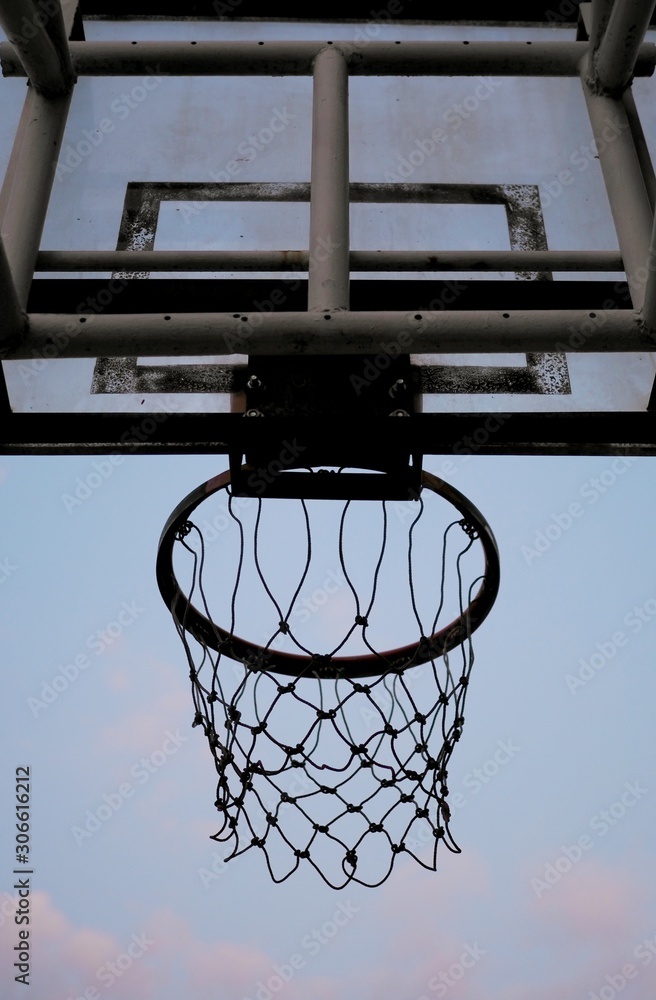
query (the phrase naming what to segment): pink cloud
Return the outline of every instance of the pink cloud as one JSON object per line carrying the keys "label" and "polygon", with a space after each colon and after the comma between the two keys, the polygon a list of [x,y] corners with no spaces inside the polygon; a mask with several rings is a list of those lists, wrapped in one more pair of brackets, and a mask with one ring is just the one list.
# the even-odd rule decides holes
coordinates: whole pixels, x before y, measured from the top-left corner
{"label": "pink cloud", "polygon": [[534,899],[531,909],[542,925],[547,924],[559,933],[568,936],[575,935],[581,941],[607,942],[612,945],[635,936],[642,923],[648,897],[635,872],[623,866],[612,867],[592,858],[582,860],[561,877],[560,881]]}
{"label": "pink cloud", "polygon": [[[46,893],[35,891],[30,898],[30,945],[32,949],[30,985],[36,997],[76,998],[95,989],[100,997],[111,984],[112,1000],[133,1000],[136,995],[142,1000],[156,1000],[157,994],[155,972],[146,958],[149,948],[144,949],[134,943],[132,938],[123,940],[105,931],[88,927],[76,928],[54,904]],[[0,952],[0,976],[11,992],[3,994],[9,1000],[25,996],[25,986],[15,982],[12,949],[17,940],[17,929],[10,918],[3,927]],[[141,927],[134,932],[139,938]]]}

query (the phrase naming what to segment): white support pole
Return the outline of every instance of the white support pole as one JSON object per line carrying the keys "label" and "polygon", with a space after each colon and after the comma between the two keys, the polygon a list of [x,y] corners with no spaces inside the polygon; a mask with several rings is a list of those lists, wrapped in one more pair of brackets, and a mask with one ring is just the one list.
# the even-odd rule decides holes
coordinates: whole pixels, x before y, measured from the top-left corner
{"label": "white support pole", "polygon": [[1,236],[0,237],[0,357],[4,354],[5,349],[14,345],[23,333],[26,325],[26,319],[22,313]]}
{"label": "white support pole", "polygon": [[47,5],[38,6],[31,0],[0,0],[0,24],[5,32],[34,88],[45,96],[55,96],[69,93],[74,83],[74,75],[61,8],[59,0],[53,0]]}
{"label": "white support pole", "polygon": [[634,307],[640,309],[643,301],[645,280],[645,266],[651,239],[652,211],[640,163],[623,103],[609,96],[594,94],[584,78],[583,88],[607,193]]}
{"label": "white support pole", "polygon": [[609,309],[605,311],[566,310],[501,312],[497,311],[358,312],[340,311],[330,313],[308,312],[253,313],[107,314],[90,315],[34,314],[29,315],[29,336],[7,356],[13,359],[31,358],[56,349],[58,357],[219,356],[237,353],[298,356],[408,353],[413,354],[483,354],[541,352],[640,352],[656,350],[656,333],[646,330],[633,310]]}
{"label": "white support pole", "polygon": [[[355,272],[374,271],[378,272],[529,271],[586,271],[607,272],[624,270],[621,255],[614,251],[374,251],[350,251],[350,271]],[[179,271],[191,272],[224,271],[307,271],[309,259],[308,251],[156,251],[97,251],[73,250],[69,251],[40,251],[37,258],[37,270],[70,272],[123,271],[156,272]]]}
{"label": "white support pole", "polygon": [[57,163],[57,158],[66,124],[71,94],[56,98],[47,98],[29,88],[24,106],[29,110],[22,116],[11,157],[12,169],[7,176],[0,198],[3,207],[2,232],[19,302],[25,307],[34,271]]}
{"label": "white support pole", "polygon": [[594,76],[599,87],[608,93],[619,94],[629,85],[634,73],[634,67],[656,4],[656,0],[617,0],[613,6],[593,64]]}
{"label": "white support pole", "polygon": [[642,306],[642,312],[641,317],[643,322],[648,330],[652,331],[656,331],[656,217],[655,217],[652,232],[650,247],[645,264],[645,270],[647,274],[644,298]]}
{"label": "white support pole", "polygon": [[621,99],[625,109],[633,140],[641,168],[645,185],[652,210],[656,207],[656,177],[651,156],[631,87],[622,94]]}
{"label": "white support pole", "polygon": [[348,68],[344,57],[334,49],[327,47],[320,52],[315,60],[313,86],[312,149],[310,217],[308,309],[317,311],[344,310],[349,308],[349,175]]}
{"label": "white support pole", "polygon": [[590,46],[593,53],[596,53],[602,40],[615,0],[592,0],[590,7],[590,30],[589,34]]}

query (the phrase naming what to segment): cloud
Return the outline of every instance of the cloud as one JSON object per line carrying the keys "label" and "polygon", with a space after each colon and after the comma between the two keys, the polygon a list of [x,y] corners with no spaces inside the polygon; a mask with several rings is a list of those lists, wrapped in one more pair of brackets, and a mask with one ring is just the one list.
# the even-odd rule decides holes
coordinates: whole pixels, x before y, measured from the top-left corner
{"label": "cloud", "polygon": [[[155,971],[147,961],[148,948],[141,948],[129,934],[125,940],[106,931],[88,927],[76,928],[63,912],[59,911],[47,893],[36,891],[30,895],[29,946],[31,950],[29,986],[37,997],[66,1000],[86,995],[96,1000],[94,989],[101,997],[110,984],[112,1000],[133,1000],[136,995],[142,1000],[159,1000]],[[18,939],[16,926],[11,918],[3,926],[0,947],[0,975],[8,990],[3,996],[8,1000],[25,996],[25,985],[15,982],[12,949]],[[138,941],[143,929],[138,927],[133,933]]]}
{"label": "cloud", "polygon": [[[307,975],[308,958],[292,963],[292,955],[282,959],[254,946],[243,945],[209,935],[205,941],[196,937],[187,921],[166,907],[153,911],[125,938],[95,927],[76,927],[46,893],[34,892],[31,898],[31,982],[36,996],[56,1000],[85,997],[97,1000],[106,995],[115,1000],[177,1000],[182,995],[193,996],[195,1000],[283,1000],[338,1000],[342,995],[340,976]],[[24,995],[24,986],[13,982],[11,950],[16,938],[15,926],[11,917],[4,924],[0,938],[0,972],[4,983],[11,984],[5,1000],[13,1000]]]}

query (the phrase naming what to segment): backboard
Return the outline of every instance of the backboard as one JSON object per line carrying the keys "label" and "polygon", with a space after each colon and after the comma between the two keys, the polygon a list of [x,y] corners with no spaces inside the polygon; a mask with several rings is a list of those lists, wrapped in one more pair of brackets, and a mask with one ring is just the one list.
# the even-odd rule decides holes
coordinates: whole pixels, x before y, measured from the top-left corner
{"label": "backboard", "polygon": [[[654,453],[652,394],[655,372],[650,243],[655,185],[650,159],[656,124],[650,92],[656,49],[649,39],[636,49],[634,86],[600,85],[579,69],[595,29],[586,4],[577,21],[542,16],[531,24],[429,22],[368,12],[358,21],[264,21],[239,10],[207,19],[108,20],[82,5],[83,22],[67,4],[64,17],[77,79],[70,102],[37,80],[21,113],[32,42],[24,29],[24,65],[9,42],[2,45],[6,115],[0,125],[0,158],[6,170],[1,205],[6,266],[2,286],[8,303],[3,368],[6,386],[2,449],[11,452],[240,452],[304,435],[322,456],[340,419],[348,418],[355,452],[373,441],[404,453]],[[609,57],[609,79],[620,70]]]}

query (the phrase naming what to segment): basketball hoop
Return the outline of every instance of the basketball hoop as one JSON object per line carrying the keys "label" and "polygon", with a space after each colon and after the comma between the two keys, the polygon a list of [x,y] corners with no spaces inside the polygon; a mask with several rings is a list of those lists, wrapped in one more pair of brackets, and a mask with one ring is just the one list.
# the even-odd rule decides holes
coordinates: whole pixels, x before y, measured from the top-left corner
{"label": "basketball hoop", "polygon": [[[157,561],[158,584],[187,652],[195,711],[194,725],[204,728],[218,776],[215,804],[221,825],[213,839],[230,844],[229,860],[255,847],[263,852],[273,881],[284,881],[303,861],[312,864],[329,886],[339,889],[352,882],[373,886],[386,881],[398,856],[407,852],[425,867],[435,871],[438,842],[459,853],[449,829],[447,766],[464,724],[464,708],[473,662],[472,635],[494,604],[499,584],[498,552],[492,532],[479,511],[461,493],[431,474],[421,473],[421,493],[403,507],[401,520],[410,520],[405,547],[409,615],[418,636],[413,642],[378,648],[400,601],[398,566],[393,572],[386,607],[380,607],[384,565],[394,544],[386,500],[379,504],[380,542],[375,546],[370,577],[355,582],[365,555],[347,544],[348,524],[356,501],[346,500],[339,519],[340,614],[327,619],[335,634],[321,646],[313,645],[300,631],[302,591],[314,556],[309,501],[297,500],[308,552],[290,602],[276,597],[263,569],[261,507],[282,502],[275,499],[253,499],[253,583],[246,584],[246,517],[231,489],[230,473],[225,472],[192,492],[172,513],[161,536]],[[420,548],[417,533],[427,497],[435,498],[450,513],[438,558],[431,556],[435,592],[428,618],[421,610],[416,569]],[[219,496],[227,501],[226,523],[237,532],[235,578],[226,592],[224,562],[213,575],[207,540],[209,522],[191,519],[201,504]],[[262,643],[236,634],[239,597],[245,586],[250,608],[257,585],[271,614]],[[465,583],[465,566],[474,565],[473,578]]]}

